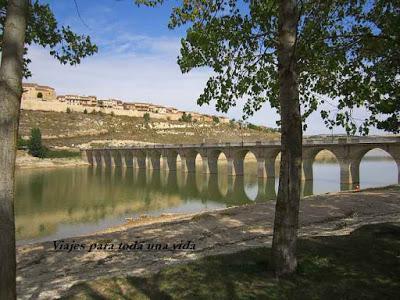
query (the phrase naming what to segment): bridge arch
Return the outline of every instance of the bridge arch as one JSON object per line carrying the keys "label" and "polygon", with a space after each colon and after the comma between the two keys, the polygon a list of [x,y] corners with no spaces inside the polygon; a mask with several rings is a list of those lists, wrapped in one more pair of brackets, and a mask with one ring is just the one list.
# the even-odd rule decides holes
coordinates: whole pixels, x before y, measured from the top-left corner
{"label": "bridge arch", "polygon": [[[361,188],[365,188],[372,187],[379,185],[395,184],[399,183],[400,165],[397,163],[395,158],[392,153],[391,153],[382,147],[375,147],[363,151],[360,156],[356,159],[355,163],[355,167],[358,167],[359,177],[358,182]],[[379,172],[378,175],[375,171],[384,168],[386,172]]]}
{"label": "bridge arch", "polygon": [[341,173],[341,163],[335,152],[328,148],[329,149],[319,149],[311,154],[311,161],[307,160],[303,161],[303,195],[310,195],[316,193],[320,193],[332,191],[340,191]]}

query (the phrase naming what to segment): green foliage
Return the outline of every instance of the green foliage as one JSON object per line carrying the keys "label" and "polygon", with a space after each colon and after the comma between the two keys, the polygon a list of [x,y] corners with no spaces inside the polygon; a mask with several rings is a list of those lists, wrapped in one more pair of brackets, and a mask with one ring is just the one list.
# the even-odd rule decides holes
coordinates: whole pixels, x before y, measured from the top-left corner
{"label": "green foliage", "polygon": [[[82,58],[92,55],[98,51],[97,46],[92,43],[89,36],[79,35],[73,32],[69,26],[59,26],[55,17],[48,4],[39,3],[38,0],[30,1],[29,10],[27,21],[26,40],[27,45],[35,44],[49,49],[49,54],[58,60],[62,64],[66,64],[75,65],[80,63]],[[5,0],[0,0],[0,39],[2,40],[4,29],[7,1]],[[32,75],[28,69],[28,65],[31,61],[27,56],[28,48],[25,46],[24,72],[26,78]],[[2,49],[2,45],[0,42],[0,52]]]}
{"label": "green foliage", "polygon": [[85,114],[89,113],[88,112],[86,108],[85,108],[83,112]]}
{"label": "green foliage", "polygon": [[179,120],[179,121],[186,122],[192,122],[192,115],[190,114],[186,114],[186,112],[183,112],[183,113],[180,119]]}
{"label": "green foliage", "polygon": [[217,116],[213,116],[212,119],[215,124],[218,124],[220,121],[218,117]]}
{"label": "green foliage", "polygon": [[115,117],[115,115],[114,111],[111,111],[110,115],[113,117],[114,115]]}
{"label": "green foliage", "polygon": [[144,121],[146,124],[150,122],[150,114],[148,113],[144,113],[143,117]]}
{"label": "green foliage", "polygon": [[80,157],[80,152],[75,151],[61,150],[53,150],[47,149],[45,157],[48,158],[69,158]]}
{"label": "green foliage", "polygon": [[[298,1],[300,17],[297,21],[296,58],[295,66],[298,77],[298,86],[304,121],[311,113],[319,109],[327,127],[332,128],[336,126],[344,127],[348,134],[367,134],[369,127],[373,126],[394,133],[399,132],[400,92],[399,78],[400,74],[400,1],[371,0],[349,1]],[[272,107],[279,111],[278,96],[279,92],[277,51],[278,47],[278,1],[192,0],[194,1],[181,1],[173,8],[169,24],[170,28],[184,27],[187,35],[181,42],[181,52],[177,62],[184,73],[198,67],[210,67],[214,73],[209,79],[202,94],[198,98],[198,105],[208,104],[215,99],[217,111],[226,112],[240,100],[247,99],[243,109],[245,119],[261,108],[265,102],[269,101]],[[137,4],[152,6],[163,4],[164,0],[136,0]],[[354,112],[363,107],[364,115],[361,119],[357,119]]]}
{"label": "green foliage", "polygon": [[71,109],[68,107],[67,106],[66,113],[70,114],[71,113]]}
{"label": "green foliage", "polygon": [[43,94],[40,92],[38,92],[37,97],[38,98],[43,98]]}
{"label": "green foliage", "polygon": [[47,150],[42,144],[41,132],[39,128],[32,128],[31,131],[31,135],[30,139],[28,143],[28,153],[35,157],[44,158],[46,155]]}
{"label": "green foliage", "polygon": [[17,149],[20,150],[24,149],[28,146],[28,142],[19,135],[18,134],[17,143]]}

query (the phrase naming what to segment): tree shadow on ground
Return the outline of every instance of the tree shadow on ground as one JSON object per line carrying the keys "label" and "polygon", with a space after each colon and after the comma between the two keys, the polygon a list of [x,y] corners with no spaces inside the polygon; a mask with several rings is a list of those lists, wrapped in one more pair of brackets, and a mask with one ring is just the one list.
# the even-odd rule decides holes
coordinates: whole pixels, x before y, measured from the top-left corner
{"label": "tree shadow on ground", "polygon": [[349,235],[339,236],[322,236],[300,239],[298,245],[298,256],[299,264],[296,274],[277,280],[270,271],[270,248],[256,248],[231,254],[206,257],[186,264],[179,264],[166,267],[156,274],[146,277],[124,277],[100,279],[75,285],[67,293],[64,299],[398,299],[400,290],[400,223],[383,223],[363,226]]}

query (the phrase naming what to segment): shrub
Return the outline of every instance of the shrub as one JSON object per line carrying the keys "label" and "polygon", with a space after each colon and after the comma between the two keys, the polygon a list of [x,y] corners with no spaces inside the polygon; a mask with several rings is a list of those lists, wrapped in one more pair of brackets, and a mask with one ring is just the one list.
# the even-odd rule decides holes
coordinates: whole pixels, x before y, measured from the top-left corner
{"label": "shrub", "polygon": [[71,113],[71,109],[68,107],[67,106],[66,113],[70,114]]}
{"label": "shrub", "polygon": [[217,116],[213,116],[212,119],[214,123],[218,124],[220,121],[218,117]]}
{"label": "shrub", "polygon": [[186,112],[183,112],[183,113],[180,119],[179,120],[179,121],[186,122],[191,122],[192,120],[192,115],[190,114],[186,114]]}
{"label": "shrub", "polygon": [[47,150],[42,144],[41,132],[39,128],[34,128],[32,129],[31,130],[31,135],[30,139],[28,143],[28,153],[35,157],[44,158],[46,155]]}
{"label": "shrub", "polygon": [[150,121],[150,114],[148,113],[144,113],[143,118],[145,123],[151,122]]}
{"label": "shrub", "polygon": [[88,112],[86,108],[85,108],[83,112],[85,114],[89,113]]}
{"label": "shrub", "polygon": [[114,111],[111,111],[110,115],[113,117],[114,115],[115,117],[115,115]]}
{"label": "shrub", "polygon": [[46,153],[46,157],[49,158],[65,158],[74,157],[78,157],[80,156],[80,152],[76,151],[62,150],[48,150]]}
{"label": "shrub", "polygon": [[28,141],[24,140],[19,134],[17,141],[17,149],[20,150],[26,149],[28,145]]}

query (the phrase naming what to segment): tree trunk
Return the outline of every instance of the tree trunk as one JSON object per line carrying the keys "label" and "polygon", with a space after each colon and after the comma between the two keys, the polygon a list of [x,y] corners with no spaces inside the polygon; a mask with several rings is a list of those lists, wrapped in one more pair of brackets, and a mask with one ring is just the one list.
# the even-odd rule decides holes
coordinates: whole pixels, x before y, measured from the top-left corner
{"label": "tree trunk", "polygon": [[297,265],[296,254],[296,249],[300,193],[301,168],[302,156],[302,125],[299,100],[299,95],[296,68],[296,34],[298,19],[298,12],[296,0],[279,0],[278,37],[279,42],[278,51],[279,94],[281,121],[281,156],[279,186],[275,213],[274,230],[272,249],[272,260],[276,276],[288,274],[294,271]]}
{"label": "tree trunk", "polygon": [[9,0],[7,10],[3,39],[2,59],[0,69],[0,179],[0,299],[5,300],[12,299],[16,299],[16,258],[15,235],[14,210],[14,177],[16,150],[16,143],[18,131],[18,124],[20,105],[20,101],[22,93],[23,57],[27,14],[28,0]]}

